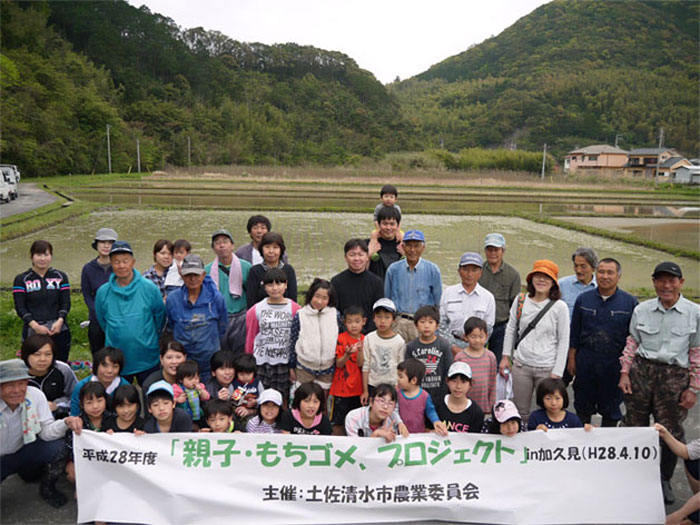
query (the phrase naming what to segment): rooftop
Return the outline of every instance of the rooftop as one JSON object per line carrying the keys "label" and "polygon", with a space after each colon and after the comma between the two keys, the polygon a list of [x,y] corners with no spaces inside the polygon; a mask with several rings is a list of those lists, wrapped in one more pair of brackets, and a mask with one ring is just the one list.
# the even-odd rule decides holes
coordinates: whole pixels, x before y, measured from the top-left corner
{"label": "rooftop", "polygon": [[626,155],[629,153],[625,150],[604,144],[600,145],[592,145],[582,148],[577,149],[569,152],[569,155],[580,154],[588,155],[607,154],[619,154]]}

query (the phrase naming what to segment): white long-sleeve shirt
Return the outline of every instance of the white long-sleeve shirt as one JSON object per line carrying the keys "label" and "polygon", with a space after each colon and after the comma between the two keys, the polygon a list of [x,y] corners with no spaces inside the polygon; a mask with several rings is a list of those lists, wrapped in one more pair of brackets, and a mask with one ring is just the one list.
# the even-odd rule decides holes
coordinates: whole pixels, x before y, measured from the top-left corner
{"label": "white long-sleeve shirt", "polygon": [[[22,434],[22,420],[21,416],[22,408],[21,403],[14,411],[0,398],[0,455],[12,454],[24,446]],[[64,420],[54,420],[45,395],[37,387],[27,386],[26,399],[36,406],[41,428],[37,437],[45,441],[51,441],[64,437],[68,428]]]}
{"label": "white long-sleeve shirt", "polygon": [[[524,364],[535,367],[552,368],[551,374],[562,376],[566,365],[568,351],[570,326],[568,308],[565,302],[558,299],[536,326],[520,343],[513,357]],[[503,356],[512,356],[517,324],[517,307],[518,298],[513,301],[510,311],[504,339]],[[530,323],[546,305],[549,301],[535,302],[527,295],[523,305],[518,332],[522,334]]]}

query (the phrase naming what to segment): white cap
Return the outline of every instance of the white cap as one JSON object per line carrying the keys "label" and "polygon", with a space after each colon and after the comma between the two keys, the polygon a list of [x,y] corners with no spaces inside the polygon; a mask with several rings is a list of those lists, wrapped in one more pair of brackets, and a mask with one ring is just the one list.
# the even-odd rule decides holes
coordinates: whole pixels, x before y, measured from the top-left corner
{"label": "white cap", "polygon": [[267,402],[271,402],[281,407],[283,402],[281,393],[274,389],[265,389],[261,395],[259,396],[257,401],[259,406]]}
{"label": "white cap", "polygon": [[448,371],[447,377],[450,378],[456,375],[463,375],[469,379],[473,378],[472,377],[472,371],[470,365],[464,362],[453,362]]}

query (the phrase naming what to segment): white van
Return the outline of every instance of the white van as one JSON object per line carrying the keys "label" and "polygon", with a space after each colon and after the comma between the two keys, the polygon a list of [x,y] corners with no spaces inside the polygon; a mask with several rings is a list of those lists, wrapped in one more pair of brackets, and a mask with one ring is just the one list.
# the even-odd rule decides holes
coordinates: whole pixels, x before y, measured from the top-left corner
{"label": "white van", "polygon": [[10,193],[11,189],[9,184],[5,182],[4,176],[0,176],[0,202],[4,203],[11,201]]}
{"label": "white van", "polygon": [[5,166],[0,167],[2,174],[3,181],[9,186],[9,198],[12,200],[16,199],[18,195],[18,189],[17,178],[13,169],[9,166],[5,165]]}

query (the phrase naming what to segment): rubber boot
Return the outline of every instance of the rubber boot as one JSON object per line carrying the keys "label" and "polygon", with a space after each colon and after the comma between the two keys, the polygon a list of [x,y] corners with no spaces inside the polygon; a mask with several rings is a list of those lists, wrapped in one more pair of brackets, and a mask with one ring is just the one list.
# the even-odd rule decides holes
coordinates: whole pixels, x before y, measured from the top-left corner
{"label": "rubber boot", "polygon": [[68,498],[56,488],[56,484],[59,480],[64,471],[65,465],[65,459],[60,460],[55,460],[46,465],[44,472],[40,481],[39,490],[39,494],[47,503],[56,508],[62,507],[68,502]]}

